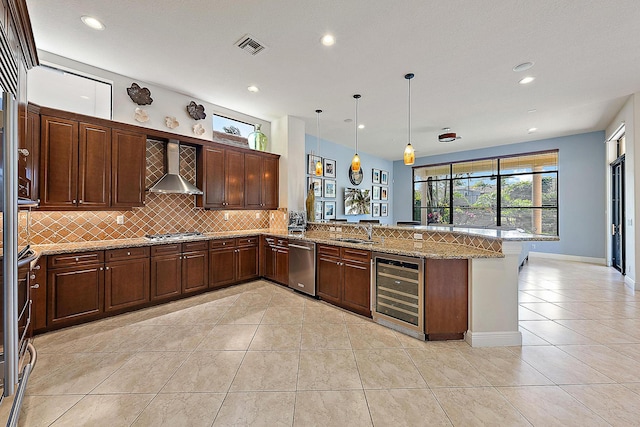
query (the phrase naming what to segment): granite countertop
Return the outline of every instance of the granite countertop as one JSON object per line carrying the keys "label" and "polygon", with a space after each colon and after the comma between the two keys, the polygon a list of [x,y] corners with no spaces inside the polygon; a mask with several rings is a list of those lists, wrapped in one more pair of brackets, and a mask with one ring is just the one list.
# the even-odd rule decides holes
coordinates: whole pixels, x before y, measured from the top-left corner
{"label": "granite countertop", "polygon": [[207,240],[230,238],[257,235],[266,235],[284,238],[313,241],[318,243],[369,250],[399,255],[427,258],[454,259],[481,258],[502,258],[503,254],[482,249],[455,244],[430,242],[418,242],[409,240],[388,238],[384,239],[374,238],[374,244],[349,243],[335,240],[328,237],[325,233],[310,232],[303,234],[290,235],[287,231],[264,229],[238,231],[217,233],[205,233],[200,236],[191,236],[187,238],[170,241],[154,241],[144,238],[119,239],[115,240],[79,242],[41,245],[34,245],[33,248],[42,255],[51,255],[86,251],[116,249],[126,247],[137,247]]}
{"label": "granite countertop", "polygon": [[502,229],[494,227],[480,228],[453,226],[436,226],[431,225],[427,226],[417,226],[409,227],[418,230],[457,233],[467,235],[495,239],[500,239],[504,241],[559,241],[559,237],[555,236],[543,235],[526,233],[515,229]]}

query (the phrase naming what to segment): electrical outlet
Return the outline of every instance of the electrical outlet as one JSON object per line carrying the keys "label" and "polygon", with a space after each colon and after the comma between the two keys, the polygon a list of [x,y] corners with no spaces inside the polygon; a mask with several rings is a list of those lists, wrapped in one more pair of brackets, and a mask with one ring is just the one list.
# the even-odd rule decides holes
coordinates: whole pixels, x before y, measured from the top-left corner
{"label": "electrical outlet", "polygon": [[533,249],[531,250],[536,249],[536,244],[531,244],[531,249]]}
{"label": "electrical outlet", "polygon": [[336,230],[336,232],[341,233],[342,231],[342,227],[337,227]]}
{"label": "electrical outlet", "polygon": [[227,221],[229,220],[229,214],[225,212],[224,215],[224,220]]}
{"label": "electrical outlet", "polygon": [[414,233],[414,239],[417,240],[421,240],[423,239],[423,235],[420,233]]}
{"label": "electrical outlet", "polygon": [[274,213],[271,213],[271,220],[274,221],[275,220],[275,216]]}
{"label": "electrical outlet", "polygon": [[119,225],[123,225],[124,223],[124,215],[118,215],[116,218],[116,223]]}
{"label": "electrical outlet", "polygon": [[414,242],[414,248],[417,249],[422,249],[423,246],[422,242]]}
{"label": "electrical outlet", "polygon": [[260,213],[258,212],[257,211],[255,215],[256,219],[259,219],[260,217]]}

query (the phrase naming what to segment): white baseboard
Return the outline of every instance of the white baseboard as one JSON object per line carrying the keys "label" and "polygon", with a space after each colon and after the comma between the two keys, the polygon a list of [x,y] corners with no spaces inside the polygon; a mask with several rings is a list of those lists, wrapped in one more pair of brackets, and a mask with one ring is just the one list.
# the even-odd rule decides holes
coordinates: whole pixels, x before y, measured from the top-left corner
{"label": "white baseboard", "polygon": [[633,290],[640,290],[640,285],[636,284],[635,280],[634,280],[627,275],[625,275],[624,280],[626,286]]}
{"label": "white baseboard", "polygon": [[517,331],[484,332],[477,332],[467,331],[465,335],[465,341],[473,347],[487,347],[510,346],[522,346],[522,336],[521,332]]}
{"label": "white baseboard", "polygon": [[529,252],[529,257],[539,258],[554,259],[558,260],[579,262],[595,264],[602,265],[606,265],[606,261],[605,258],[587,257],[562,254],[549,253],[539,252],[534,252]]}

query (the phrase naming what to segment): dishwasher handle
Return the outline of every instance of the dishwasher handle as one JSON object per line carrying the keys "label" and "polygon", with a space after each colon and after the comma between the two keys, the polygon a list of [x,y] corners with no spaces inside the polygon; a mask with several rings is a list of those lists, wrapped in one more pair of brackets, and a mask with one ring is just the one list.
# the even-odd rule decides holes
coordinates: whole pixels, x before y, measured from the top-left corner
{"label": "dishwasher handle", "polygon": [[302,249],[310,251],[311,251],[314,249],[311,247],[304,246],[292,244],[290,242],[289,247],[290,248],[295,248]]}

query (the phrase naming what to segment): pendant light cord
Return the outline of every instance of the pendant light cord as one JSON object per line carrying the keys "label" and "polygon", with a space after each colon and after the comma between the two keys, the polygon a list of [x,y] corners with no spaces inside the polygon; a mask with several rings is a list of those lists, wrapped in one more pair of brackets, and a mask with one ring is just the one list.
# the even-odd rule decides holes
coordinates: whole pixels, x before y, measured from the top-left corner
{"label": "pendant light cord", "polygon": [[320,143],[320,139],[319,122],[319,116],[321,112],[322,114],[322,110],[318,109],[314,111],[317,113],[317,153],[319,156],[320,152],[319,147]]}
{"label": "pendant light cord", "polygon": [[408,142],[410,145],[411,141],[411,80],[409,77],[408,82]]}
{"label": "pendant light cord", "polygon": [[355,128],[354,126],[355,132],[355,152],[357,155],[358,151],[358,101],[360,97],[360,95],[354,95],[355,100],[356,98],[355,109]]}

